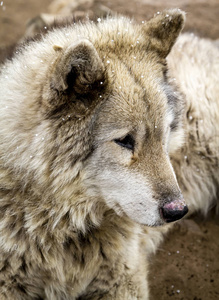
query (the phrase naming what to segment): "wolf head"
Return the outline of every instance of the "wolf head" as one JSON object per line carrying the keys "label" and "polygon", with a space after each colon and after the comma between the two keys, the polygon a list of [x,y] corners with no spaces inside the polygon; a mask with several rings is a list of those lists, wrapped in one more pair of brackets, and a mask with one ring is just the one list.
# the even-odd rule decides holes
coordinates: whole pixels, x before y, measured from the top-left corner
{"label": "wolf head", "polygon": [[[183,116],[183,101],[174,89],[168,76],[166,59],[184,24],[184,14],[178,10],[170,10],[159,14],[145,24],[136,25],[126,18],[118,18],[108,19],[96,25],[92,24],[78,25],[56,30],[48,34],[40,43],[28,46],[13,64],[17,67],[13,72],[11,82],[16,82],[17,77],[20,84],[16,84],[16,103],[10,100],[11,110],[6,119],[11,129],[10,141],[4,138],[4,143],[17,160],[13,162],[13,156],[7,156],[7,164],[14,164],[17,169],[29,170],[23,177],[33,174],[34,181],[51,193],[75,200],[75,195],[89,199],[98,198],[119,215],[124,215],[141,224],[156,226],[179,219],[188,211],[180,191],[169,157],[183,144],[182,120]],[[24,61],[27,56],[32,57],[28,62]]]}

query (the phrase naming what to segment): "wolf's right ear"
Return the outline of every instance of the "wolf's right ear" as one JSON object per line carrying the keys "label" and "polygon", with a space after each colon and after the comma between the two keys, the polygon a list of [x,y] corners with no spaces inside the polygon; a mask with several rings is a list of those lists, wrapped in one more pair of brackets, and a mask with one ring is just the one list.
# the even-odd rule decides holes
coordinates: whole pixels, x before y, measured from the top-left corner
{"label": "wolf's right ear", "polygon": [[[43,102],[47,107],[56,108],[68,101],[76,101],[80,96],[94,94],[99,89],[103,88],[103,84],[105,80],[104,75],[104,66],[95,48],[92,43],[85,39],[76,42],[65,49],[56,45],[52,48],[57,52],[57,58],[51,67],[47,81],[44,86],[43,93]],[[87,96],[87,102],[91,101],[92,97]]]}
{"label": "wolf's right ear", "polygon": [[161,58],[166,58],[175,42],[178,36],[183,28],[185,20],[185,13],[179,9],[169,9],[171,10],[166,10],[162,12],[158,12],[156,16],[150,20],[143,26],[144,34],[146,34],[147,42],[147,49],[157,52]]}

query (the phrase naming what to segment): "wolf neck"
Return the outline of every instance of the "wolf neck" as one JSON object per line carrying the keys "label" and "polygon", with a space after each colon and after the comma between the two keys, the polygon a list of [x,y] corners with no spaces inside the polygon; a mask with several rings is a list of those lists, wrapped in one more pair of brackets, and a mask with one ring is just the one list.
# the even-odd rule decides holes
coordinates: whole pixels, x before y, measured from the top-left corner
{"label": "wolf neck", "polygon": [[118,216],[113,209],[108,208],[105,203],[104,200],[98,197],[86,197],[82,194],[81,197],[78,194],[76,200],[72,199],[66,200],[66,199],[61,203],[57,204],[58,208],[53,213],[57,215],[53,217],[52,229],[54,230],[63,231],[63,225],[68,227],[68,229],[79,233],[83,235],[88,235],[91,231],[100,232],[98,231],[104,232],[104,230],[108,231],[108,227],[110,226],[113,232],[116,226],[118,233],[118,223],[126,224],[126,228],[133,227],[133,221],[125,216]]}
{"label": "wolf neck", "polygon": [[[40,199],[31,193],[24,200],[22,193],[17,191],[12,195],[5,190],[4,203],[0,204],[1,211],[6,215],[5,223],[0,226],[2,232],[1,241],[7,251],[12,251],[15,244],[20,251],[26,251],[22,245],[24,240],[29,241],[29,247],[35,247],[34,244],[43,249],[47,252],[51,249],[58,249],[73,240],[83,247],[83,238],[87,237],[91,235],[98,241],[99,240],[107,242],[107,238],[117,241],[127,239],[134,234],[134,228],[138,228],[137,224],[133,228],[133,222],[126,218],[122,218],[116,215],[114,211],[107,208],[104,203],[97,199],[82,198],[73,203],[70,199],[67,201],[46,198]],[[6,227],[9,228],[7,232],[3,229]],[[3,198],[3,189],[0,194]],[[109,227],[111,228],[110,235],[108,231]],[[14,224],[13,228],[10,224]]]}
{"label": "wolf neck", "polygon": [[[142,230],[140,226],[126,217],[120,217],[111,209],[107,208],[105,204],[99,199],[88,199],[90,198],[82,199],[71,205],[68,203],[61,204],[53,210],[52,206],[49,213],[51,216],[47,220],[48,228],[45,234],[45,228],[41,226],[34,231],[34,239],[40,237],[43,248],[49,247],[53,248],[55,243],[57,245],[55,249],[58,251],[59,247],[65,247],[65,244],[76,243],[83,253],[83,248],[90,248],[90,241],[94,239],[97,249],[101,246],[104,253],[104,245],[109,244],[114,250],[118,254],[124,251],[125,247],[125,242],[129,240],[136,239],[139,233]],[[33,216],[33,226],[38,222],[42,223],[42,219],[34,220],[35,216]]]}
{"label": "wolf neck", "polygon": [[[41,245],[45,248],[51,247],[55,244],[63,244],[68,237],[77,239],[77,236],[85,236],[94,231],[98,235],[101,231],[101,236],[104,236],[110,226],[113,235],[122,238],[129,236],[129,228],[133,228],[133,222],[127,218],[117,216],[115,212],[107,207],[103,200],[97,197],[85,195],[83,190],[78,183],[76,178],[71,190],[66,182],[66,186],[52,192],[53,186],[44,186],[44,193],[38,192],[43,190],[36,185],[25,186],[20,182],[16,181],[12,173],[2,167],[1,171],[4,176],[4,182],[1,182],[1,188],[0,197],[5,200],[0,203],[0,210],[6,217],[2,229],[5,227],[9,228],[9,235],[5,230],[3,235],[2,233],[1,240],[9,252],[15,244],[22,249],[22,239],[28,240]],[[16,229],[10,225],[15,224]],[[13,234],[15,230],[18,234]]]}

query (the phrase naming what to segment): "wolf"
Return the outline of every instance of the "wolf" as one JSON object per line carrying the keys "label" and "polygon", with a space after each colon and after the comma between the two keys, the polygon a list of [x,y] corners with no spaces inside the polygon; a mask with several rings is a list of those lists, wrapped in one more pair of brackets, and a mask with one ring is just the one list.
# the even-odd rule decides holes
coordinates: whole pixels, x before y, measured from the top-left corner
{"label": "wolf", "polygon": [[1,65],[0,84],[1,117],[0,127],[0,298],[15,300],[36,299],[56,300],[90,299],[125,300],[149,299],[148,276],[148,255],[154,251],[173,222],[196,210],[206,211],[216,203],[219,179],[218,158],[218,124],[219,116],[218,85],[218,48],[210,41],[197,38],[190,35],[181,35],[177,41],[185,21],[185,13],[176,8],[159,13],[149,21],[139,25],[124,17],[113,17],[96,23],[74,24],[52,30],[39,40],[30,42],[17,49],[12,59]]}

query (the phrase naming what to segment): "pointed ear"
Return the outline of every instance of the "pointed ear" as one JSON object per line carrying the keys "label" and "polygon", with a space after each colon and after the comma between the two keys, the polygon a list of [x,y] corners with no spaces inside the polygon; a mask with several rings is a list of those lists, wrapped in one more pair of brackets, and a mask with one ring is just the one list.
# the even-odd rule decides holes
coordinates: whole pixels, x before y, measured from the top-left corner
{"label": "pointed ear", "polygon": [[152,50],[157,52],[161,58],[165,58],[169,53],[184,25],[185,19],[185,13],[178,9],[173,9],[169,10],[166,10],[160,13],[156,13],[158,14],[144,25],[144,30],[147,36],[148,40],[148,49]]}
{"label": "pointed ear", "polygon": [[85,39],[78,41],[71,45],[66,50],[56,45],[52,46],[57,55],[57,59],[54,63],[49,71],[48,81],[45,83],[43,93],[43,101],[46,106],[56,108],[68,101],[72,101],[73,102],[81,96],[86,95],[88,99],[90,95],[94,95],[95,91],[97,93],[98,88],[103,88],[103,82],[105,81],[104,74],[104,66],[95,48],[92,43]]}

